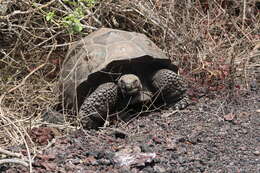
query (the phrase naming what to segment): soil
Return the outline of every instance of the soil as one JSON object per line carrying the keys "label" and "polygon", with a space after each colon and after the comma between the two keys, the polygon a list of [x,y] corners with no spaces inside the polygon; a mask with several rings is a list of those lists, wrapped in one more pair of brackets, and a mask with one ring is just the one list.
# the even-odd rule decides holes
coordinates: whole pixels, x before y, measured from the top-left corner
{"label": "soil", "polygon": [[[194,173],[198,172],[209,173],[253,173],[260,172],[260,127],[259,104],[260,98],[258,93],[249,91],[235,96],[231,100],[220,95],[219,98],[211,99],[205,97],[201,98],[197,104],[193,105],[182,111],[164,110],[151,113],[145,116],[139,116],[132,121],[126,124],[121,123],[99,130],[84,131],[80,130],[72,132],[70,135],[56,137],[55,141],[34,158],[33,168],[34,172],[85,172],[89,173],[100,172],[131,173],[138,172],[148,173],[179,172],[189,172]],[[25,167],[17,165],[5,165],[0,167],[0,172],[29,172]]]}

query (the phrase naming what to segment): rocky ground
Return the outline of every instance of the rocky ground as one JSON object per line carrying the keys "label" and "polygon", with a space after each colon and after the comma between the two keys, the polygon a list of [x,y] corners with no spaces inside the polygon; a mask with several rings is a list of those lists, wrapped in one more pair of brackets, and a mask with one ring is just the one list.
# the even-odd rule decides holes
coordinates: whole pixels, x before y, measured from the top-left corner
{"label": "rocky ground", "polygon": [[[195,105],[193,105],[182,111],[178,112],[167,110],[151,113],[146,116],[139,116],[132,121],[126,124],[121,123],[98,131],[76,131],[67,136],[59,137],[43,150],[43,152],[38,154],[34,160],[33,167],[34,172],[111,172],[130,173],[135,172],[152,173],[156,172],[160,173],[165,172],[189,172],[220,173],[224,172],[233,173],[255,173],[260,171],[260,137],[259,94],[255,93],[241,93],[232,100],[222,97],[213,99],[203,98]],[[29,172],[26,168],[16,165],[5,165],[0,167],[0,172]],[[41,131],[34,129],[41,134],[54,134],[51,128],[42,128]]]}

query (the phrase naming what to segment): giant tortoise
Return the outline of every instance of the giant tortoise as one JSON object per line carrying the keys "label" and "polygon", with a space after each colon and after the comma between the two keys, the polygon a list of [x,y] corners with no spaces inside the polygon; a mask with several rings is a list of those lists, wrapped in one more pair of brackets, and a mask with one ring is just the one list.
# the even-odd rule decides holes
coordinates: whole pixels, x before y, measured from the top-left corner
{"label": "giant tortoise", "polygon": [[138,33],[106,28],[102,28],[90,34],[86,37],[76,43],[70,48],[63,65],[60,77],[63,102],[63,105],[74,110],[80,118],[84,128],[91,128],[99,126],[101,122],[119,106],[123,98],[134,98],[135,102],[145,102],[154,98],[155,93],[159,93],[166,102],[179,101],[175,104],[175,108],[179,109],[184,108],[187,104],[186,92],[187,86],[186,82],[177,74],[178,70],[177,66],[147,37],[143,34]]}

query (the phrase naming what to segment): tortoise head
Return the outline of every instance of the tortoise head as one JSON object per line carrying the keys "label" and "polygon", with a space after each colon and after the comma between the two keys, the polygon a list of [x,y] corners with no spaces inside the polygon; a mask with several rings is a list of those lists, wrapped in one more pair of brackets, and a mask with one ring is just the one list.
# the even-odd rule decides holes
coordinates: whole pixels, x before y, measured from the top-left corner
{"label": "tortoise head", "polygon": [[142,86],[141,81],[138,76],[137,76],[133,74],[126,74],[122,76],[121,76],[118,81],[118,85],[121,90],[123,94],[128,95],[132,95],[132,96],[137,94],[142,90]]}

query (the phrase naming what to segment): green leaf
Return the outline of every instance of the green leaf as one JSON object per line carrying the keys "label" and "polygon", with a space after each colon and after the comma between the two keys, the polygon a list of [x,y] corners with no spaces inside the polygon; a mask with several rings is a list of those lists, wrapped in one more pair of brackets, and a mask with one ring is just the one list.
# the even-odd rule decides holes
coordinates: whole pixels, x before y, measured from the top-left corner
{"label": "green leaf", "polygon": [[72,6],[76,6],[77,4],[77,2],[75,1],[68,0],[64,0],[64,3]]}
{"label": "green leaf", "polygon": [[73,26],[73,31],[76,33],[78,33],[82,31],[83,29],[83,27],[81,23],[75,23]]}
{"label": "green leaf", "polygon": [[55,13],[53,12],[49,12],[48,14],[47,12],[46,19],[48,21],[54,20],[53,19],[55,15]]}

